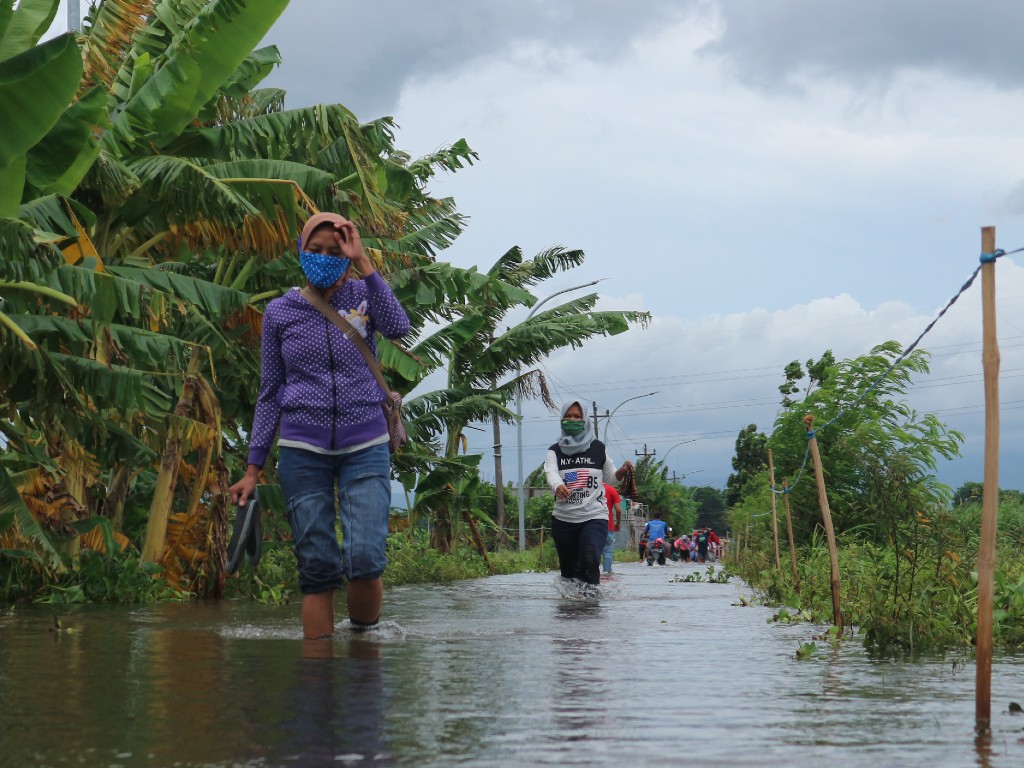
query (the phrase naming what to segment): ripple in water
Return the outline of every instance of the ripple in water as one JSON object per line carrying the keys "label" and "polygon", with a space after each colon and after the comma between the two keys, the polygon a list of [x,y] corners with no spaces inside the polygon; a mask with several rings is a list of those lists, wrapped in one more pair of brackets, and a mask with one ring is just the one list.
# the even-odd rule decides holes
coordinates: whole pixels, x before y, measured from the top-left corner
{"label": "ripple in water", "polygon": [[618,582],[614,578],[604,581],[599,585],[591,585],[576,579],[567,579],[556,573],[553,582],[556,591],[561,598],[577,601],[592,601],[618,599],[624,599],[630,596],[628,591]]}

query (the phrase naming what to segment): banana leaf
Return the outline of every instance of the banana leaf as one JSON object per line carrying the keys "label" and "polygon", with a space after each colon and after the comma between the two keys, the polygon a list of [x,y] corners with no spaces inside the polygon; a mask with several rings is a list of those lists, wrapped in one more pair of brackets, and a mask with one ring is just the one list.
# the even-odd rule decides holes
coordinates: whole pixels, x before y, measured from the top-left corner
{"label": "banana leaf", "polygon": [[37,545],[50,565],[54,567],[59,566],[61,561],[58,553],[53,544],[35,519],[19,494],[13,480],[4,466],[0,466],[0,531],[4,530],[3,521],[8,520],[13,520],[21,537]]}
{"label": "banana leaf", "polygon": [[54,126],[74,97],[82,72],[82,60],[73,35],[65,34],[0,63],[0,104],[4,105],[4,118],[0,122],[0,170],[21,156],[42,139]]}
{"label": "banana leaf", "polygon": [[25,178],[35,189],[38,196],[54,193],[67,196],[75,190],[101,151],[99,143],[95,135],[95,129],[107,125],[107,93],[98,87],[92,89],[72,105],[62,114],[54,128],[37,144],[29,152]]}
{"label": "banana leaf", "polygon": [[58,0],[21,0],[11,15],[11,0],[5,0],[3,4],[4,8],[0,10],[0,61],[13,57],[35,46],[51,24],[56,14],[59,4]]}

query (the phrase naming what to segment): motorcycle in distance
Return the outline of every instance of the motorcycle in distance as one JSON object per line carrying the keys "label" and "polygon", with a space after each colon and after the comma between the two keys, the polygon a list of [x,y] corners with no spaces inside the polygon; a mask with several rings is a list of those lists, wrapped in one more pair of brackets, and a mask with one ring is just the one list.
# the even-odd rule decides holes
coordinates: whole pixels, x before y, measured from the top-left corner
{"label": "motorcycle in distance", "polygon": [[653,541],[649,542],[646,549],[646,561],[648,566],[652,566],[656,560],[659,565],[666,565],[666,544],[662,538],[658,538]]}

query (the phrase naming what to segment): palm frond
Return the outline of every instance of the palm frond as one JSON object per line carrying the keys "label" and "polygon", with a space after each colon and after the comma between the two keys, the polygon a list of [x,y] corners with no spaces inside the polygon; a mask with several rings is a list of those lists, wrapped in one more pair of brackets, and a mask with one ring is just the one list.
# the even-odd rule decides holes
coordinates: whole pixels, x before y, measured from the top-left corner
{"label": "palm frond", "polygon": [[438,252],[450,246],[462,233],[465,229],[468,218],[456,212],[454,201],[450,198],[436,199],[431,198],[416,206],[410,213],[406,225],[406,232],[396,240],[381,240],[382,247],[398,254],[411,252],[435,258]]}
{"label": "palm frond", "polygon": [[453,172],[464,167],[472,165],[474,161],[479,160],[479,155],[469,147],[465,139],[460,139],[451,145],[428,154],[417,159],[409,164],[409,169],[419,180],[424,181],[435,175],[438,170]]}

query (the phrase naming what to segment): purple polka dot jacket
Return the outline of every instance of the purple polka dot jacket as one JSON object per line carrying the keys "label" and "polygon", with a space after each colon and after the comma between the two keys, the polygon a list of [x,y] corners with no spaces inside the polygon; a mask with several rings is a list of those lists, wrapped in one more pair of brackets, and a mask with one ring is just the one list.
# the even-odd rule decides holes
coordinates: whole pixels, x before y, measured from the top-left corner
{"label": "purple polka dot jacket", "polygon": [[[359,351],[324,315],[302,297],[297,288],[268,303],[263,317],[261,382],[250,441],[248,463],[263,466],[278,430],[281,438],[305,442],[330,451],[363,444],[387,434],[387,425],[381,406],[384,395]],[[392,340],[406,334],[410,327],[408,317],[385,281],[375,272],[364,279],[347,279],[328,301],[363,336],[376,356],[375,331]]]}

